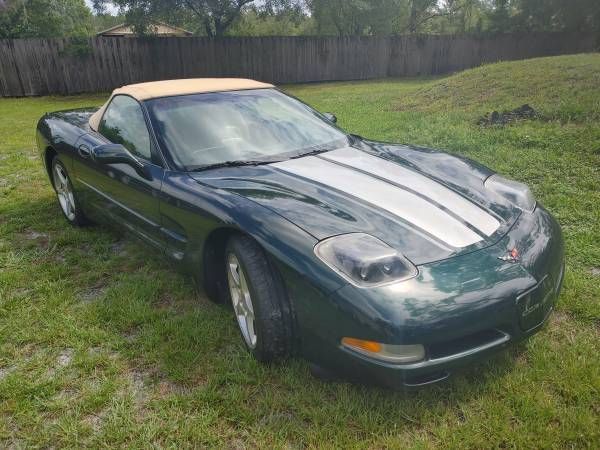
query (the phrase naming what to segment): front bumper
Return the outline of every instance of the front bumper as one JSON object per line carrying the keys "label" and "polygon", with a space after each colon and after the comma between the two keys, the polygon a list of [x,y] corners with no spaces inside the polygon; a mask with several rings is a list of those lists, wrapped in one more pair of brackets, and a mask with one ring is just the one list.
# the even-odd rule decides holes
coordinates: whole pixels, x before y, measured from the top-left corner
{"label": "front bumper", "polygon": [[[419,277],[411,281],[368,291],[346,286],[334,294],[333,302],[337,310],[330,313],[335,319],[335,325],[323,330],[306,333],[305,354],[312,362],[350,378],[395,387],[410,387],[426,385],[445,379],[457,368],[485,358],[539,331],[547,320],[559,295],[564,274],[564,248],[562,235],[557,223],[541,206],[531,214],[523,214],[507,235],[491,247],[466,255],[420,267]],[[396,344],[424,344],[427,354],[423,361],[407,364],[391,364],[379,361],[341,346],[339,341],[345,336]],[[518,262],[503,261],[500,257],[513,248],[517,248],[521,257]]]}
{"label": "front bumper", "polygon": [[533,326],[523,327],[523,317],[512,322],[498,318],[497,327],[484,329],[447,342],[430,343],[427,347],[427,356],[425,360],[410,364],[399,365],[385,364],[343,347],[339,348],[344,352],[360,366],[360,377],[364,380],[373,380],[380,384],[392,387],[418,387],[446,380],[455,369],[480,361],[523,340],[539,331],[545,325],[553,310],[561,289],[563,272],[561,271],[556,285],[546,292],[544,279],[522,295],[526,295],[537,290],[546,303],[543,315]]}

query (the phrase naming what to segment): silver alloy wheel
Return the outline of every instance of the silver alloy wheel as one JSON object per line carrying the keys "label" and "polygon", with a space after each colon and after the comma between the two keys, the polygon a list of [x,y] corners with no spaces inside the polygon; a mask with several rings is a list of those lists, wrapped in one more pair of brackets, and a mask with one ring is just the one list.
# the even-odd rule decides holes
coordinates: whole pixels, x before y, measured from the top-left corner
{"label": "silver alloy wheel", "polygon": [[246,343],[251,349],[255,348],[257,341],[257,336],[255,330],[255,319],[251,296],[246,280],[246,276],[235,254],[229,253],[227,259],[227,272],[229,288],[233,306],[240,330]]}
{"label": "silver alloy wheel", "polygon": [[75,201],[71,185],[63,168],[60,164],[56,164],[54,170],[55,173],[54,177],[54,184],[60,205],[66,217],[71,221],[75,220]]}

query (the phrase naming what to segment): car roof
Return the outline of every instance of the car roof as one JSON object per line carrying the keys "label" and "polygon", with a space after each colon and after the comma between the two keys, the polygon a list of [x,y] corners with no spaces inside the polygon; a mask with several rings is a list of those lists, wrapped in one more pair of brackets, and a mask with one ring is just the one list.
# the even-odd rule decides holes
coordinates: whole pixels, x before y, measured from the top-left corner
{"label": "car roof", "polygon": [[164,80],[127,85],[113,91],[113,95],[118,94],[127,94],[139,100],[145,100],[160,97],[201,93],[251,89],[272,88],[273,85],[249,79],[237,78],[193,78],[189,79]]}
{"label": "car roof", "polygon": [[231,91],[253,89],[273,88],[274,85],[249,79],[239,78],[191,78],[187,79],[164,80],[126,85],[113,91],[108,101],[95,113],[90,117],[89,124],[92,129],[97,130],[104,111],[114,96],[119,95],[128,95],[140,101],[146,100],[154,98],[202,93]]}

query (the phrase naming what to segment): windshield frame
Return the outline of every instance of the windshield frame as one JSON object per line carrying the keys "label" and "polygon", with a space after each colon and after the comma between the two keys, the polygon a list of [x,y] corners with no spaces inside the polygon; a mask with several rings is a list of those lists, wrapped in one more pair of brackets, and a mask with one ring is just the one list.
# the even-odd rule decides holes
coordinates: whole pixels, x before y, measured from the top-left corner
{"label": "windshield frame", "polygon": [[[241,89],[237,90],[187,94],[167,96],[148,99],[141,103],[147,115],[152,133],[163,157],[167,160],[169,165],[179,171],[189,173],[214,168],[238,165],[242,166],[247,165],[269,164],[289,159],[297,158],[305,155],[332,150],[344,145],[351,145],[352,139],[351,135],[342,129],[335,123],[327,119],[324,115],[302,100],[276,87],[270,87],[266,88]],[[298,102],[304,106],[319,119],[329,126],[335,129],[344,136],[339,139],[325,143],[268,156],[261,158],[253,158],[247,161],[225,161],[222,163],[201,165],[185,166],[178,163],[172,155],[168,147],[163,140],[161,135],[156,125],[153,113],[149,103],[158,98],[162,99],[167,98],[206,95],[211,95],[230,92],[242,92],[250,90],[256,91],[265,90],[276,91]]]}

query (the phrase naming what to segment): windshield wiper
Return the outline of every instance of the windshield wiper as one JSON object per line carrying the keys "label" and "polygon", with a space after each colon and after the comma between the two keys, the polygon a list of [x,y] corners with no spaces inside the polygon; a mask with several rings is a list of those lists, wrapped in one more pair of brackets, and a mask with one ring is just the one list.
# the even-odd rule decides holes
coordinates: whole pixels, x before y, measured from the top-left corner
{"label": "windshield wiper", "polygon": [[326,144],[318,145],[310,147],[305,151],[294,155],[279,159],[246,160],[238,160],[226,161],[217,163],[198,166],[193,166],[187,170],[191,172],[196,172],[213,169],[228,167],[251,166],[255,166],[275,163],[291,159],[295,159],[318,154],[326,152],[336,148],[337,146],[328,143]]}
{"label": "windshield wiper", "polygon": [[318,154],[326,152],[332,150],[328,147],[326,148],[316,148],[312,150],[296,155],[289,157],[289,159],[295,159]]}
{"label": "windshield wiper", "polygon": [[230,161],[227,161],[199,166],[187,170],[193,172],[197,172],[212,169],[230,167],[251,166],[255,166],[269,164],[277,162],[280,162],[280,160],[234,160]]}
{"label": "windshield wiper", "polygon": [[[307,156],[315,155],[333,150],[340,147],[342,144],[342,140],[337,140],[337,141],[325,143],[325,144],[316,145],[306,148],[306,150],[295,155],[288,157],[288,159],[294,159],[301,158]],[[346,146],[348,143],[346,140]]]}

